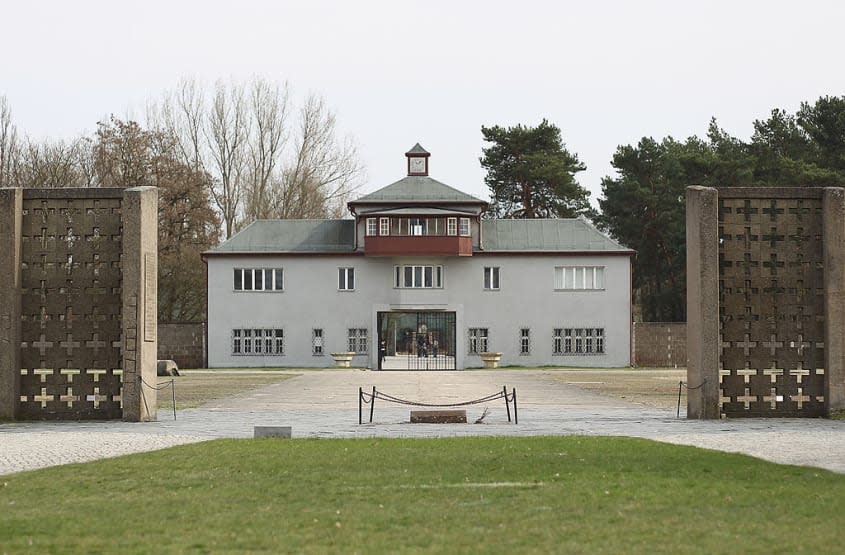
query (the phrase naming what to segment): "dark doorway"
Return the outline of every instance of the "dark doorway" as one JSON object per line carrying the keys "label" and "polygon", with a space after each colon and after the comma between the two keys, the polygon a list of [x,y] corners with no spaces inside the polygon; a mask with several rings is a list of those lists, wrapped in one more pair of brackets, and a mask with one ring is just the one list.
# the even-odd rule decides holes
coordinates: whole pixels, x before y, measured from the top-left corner
{"label": "dark doorway", "polygon": [[378,345],[379,351],[378,366],[380,370],[456,370],[455,352],[456,344],[456,321],[455,312],[379,312],[377,316],[378,320]]}

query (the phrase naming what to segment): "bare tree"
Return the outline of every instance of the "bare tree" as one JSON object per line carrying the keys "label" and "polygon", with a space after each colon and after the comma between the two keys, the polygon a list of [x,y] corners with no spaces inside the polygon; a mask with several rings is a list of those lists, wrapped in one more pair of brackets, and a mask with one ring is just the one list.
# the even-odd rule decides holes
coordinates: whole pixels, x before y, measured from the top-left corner
{"label": "bare tree", "polygon": [[81,137],[72,141],[57,140],[53,141],[45,140],[39,143],[28,140],[20,149],[20,156],[14,176],[15,185],[31,188],[49,188],[84,187],[92,185],[91,162],[91,144],[89,139]]}
{"label": "bare tree", "polygon": [[206,96],[195,80],[183,80],[176,91],[166,94],[158,104],[151,104],[148,109],[148,127],[175,138],[181,160],[198,171],[206,171],[211,177],[210,195],[224,223],[226,239],[244,225],[258,218],[302,218],[339,217],[344,214],[346,201],[364,173],[351,139],[338,140],[335,117],[321,97],[311,94],[299,110],[294,124],[289,127],[290,97],[288,86],[255,78],[248,86],[217,82],[212,95]]}
{"label": "bare tree", "polygon": [[249,93],[249,108],[252,121],[252,132],[250,136],[248,182],[244,207],[244,219],[249,221],[273,216],[272,201],[275,174],[278,165],[282,162],[281,158],[286,142],[286,120],[288,105],[288,90],[286,85],[283,90],[278,84],[272,84],[264,80],[257,79],[252,82]]}
{"label": "bare tree", "polygon": [[164,133],[176,141],[175,146],[182,162],[197,170],[203,169],[205,162],[204,142],[205,144],[204,130],[206,114],[205,109],[205,97],[202,87],[196,80],[183,78],[175,91],[166,92],[160,102],[147,104],[147,127]]}
{"label": "bare tree", "polygon": [[205,131],[210,157],[214,168],[211,192],[212,199],[220,211],[225,227],[226,239],[230,238],[234,231],[242,201],[244,172],[248,146],[249,130],[249,123],[244,96],[243,87],[234,83],[228,86],[218,81],[208,116],[208,124]]}
{"label": "bare tree", "polygon": [[19,146],[17,142],[17,129],[12,120],[12,116],[10,107],[5,96],[0,96],[0,187],[9,187],[14,186],[13,178],[16,172],[16,167],[19,160]]}
{"label": "bare tree", "polygon": [[280,218],[304,218],[325,217],[341,210],[345,202],[357,186],[363,170],[357,155],[357,150],[349,137],[341,143],[337,139],[335,115],[327,108],[324,98],[311,94],[307,98],[299,113],[299,126],[294,141],[294,150],[292,158],[282,174],[281,185],[275,200],[274,215]]}

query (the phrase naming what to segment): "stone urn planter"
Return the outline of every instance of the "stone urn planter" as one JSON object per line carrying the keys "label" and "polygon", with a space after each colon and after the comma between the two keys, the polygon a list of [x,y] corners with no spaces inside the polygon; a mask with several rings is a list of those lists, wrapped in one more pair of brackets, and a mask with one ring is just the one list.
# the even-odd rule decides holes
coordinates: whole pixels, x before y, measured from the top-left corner
{"label": "stone urn planter", "polygon": [[336,366],[342,368],[349,368],[352,360],[356,353],[354,352],[339,352],[335,353],[331,353],[331,355],[334,360]]}
{"label": "stone urn planter", "polygon": [[499,352],[483,352],[479,354],[483,363],[484,368],[498,368],[498,365],[503,353]]}

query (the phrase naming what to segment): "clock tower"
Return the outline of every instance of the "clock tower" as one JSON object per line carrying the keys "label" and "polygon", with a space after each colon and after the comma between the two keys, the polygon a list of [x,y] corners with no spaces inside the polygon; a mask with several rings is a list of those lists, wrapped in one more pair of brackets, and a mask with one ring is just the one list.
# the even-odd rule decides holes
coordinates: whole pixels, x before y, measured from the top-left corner
{"label": "clock tower", "polygon": [[428,176],[429,172],[429,165],[428,167],[430,153],[423,148],[418,142],[406,153],[408,169],[408,176]]}

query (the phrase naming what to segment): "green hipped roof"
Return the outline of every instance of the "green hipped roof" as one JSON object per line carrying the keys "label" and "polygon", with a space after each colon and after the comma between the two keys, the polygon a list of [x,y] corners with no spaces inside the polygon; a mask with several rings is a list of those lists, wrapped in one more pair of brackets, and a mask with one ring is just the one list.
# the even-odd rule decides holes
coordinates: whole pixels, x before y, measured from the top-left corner
{"label": "green hipped roof", "polygon": [[[568,219],[482,220],[483,252],[567,252],[630,253],[634,252],[606,236],[584,218]],[[262,253],[350,253],[354,251],[355,225],[354,220],[257,220],[220,245],[209,250],[207,254]]]}
{"label": "green hipped roof", "polygon": [[516,219],[482,220],[483,252],[617,252],[632,253],[635,252],[621,245],[604,234],[583,217],[574,219]]}
{"label": "green hipped roof", "polygon": [[297,253],[354,252],[355,220],[257,220],[221,244],[209,250],[208,254],[221,253],[247,253],[256,252]]}
{"label": "green hipped roof", "polygon": [[481,204],[487,205],[486,202],[465,193],[429,177],[425,176],[408,176],[400,180],[349,203],[350,206],[371,203],[429,204],[439,202],[455,202]]}
{"label": "green hipped roof", "polygon": [[423,148],[420,144],[421,143],[416,143],[405,155],[414,154],[430,155],[430,153]]}

